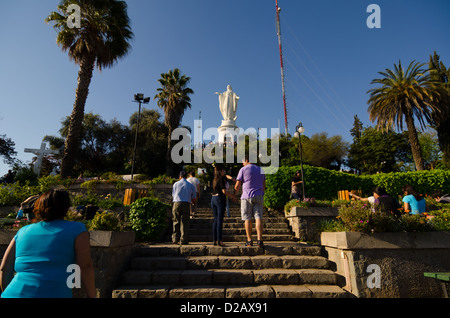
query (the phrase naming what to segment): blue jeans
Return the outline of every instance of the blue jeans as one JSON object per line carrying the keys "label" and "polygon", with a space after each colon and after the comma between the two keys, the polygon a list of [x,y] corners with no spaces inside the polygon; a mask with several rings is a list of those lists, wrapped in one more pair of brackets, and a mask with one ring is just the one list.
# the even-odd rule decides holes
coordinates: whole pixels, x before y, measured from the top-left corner
{"label": "blue jeans", "polygon": [[212,196],[211,201],[211,206],[213,213],[214,219],[212,228],[213,232],[213,240],[214,242],[218,241],[222,241],[222,240],[223,219],[224,215],[226,202],[225,200],[226,199],[219,196]]}

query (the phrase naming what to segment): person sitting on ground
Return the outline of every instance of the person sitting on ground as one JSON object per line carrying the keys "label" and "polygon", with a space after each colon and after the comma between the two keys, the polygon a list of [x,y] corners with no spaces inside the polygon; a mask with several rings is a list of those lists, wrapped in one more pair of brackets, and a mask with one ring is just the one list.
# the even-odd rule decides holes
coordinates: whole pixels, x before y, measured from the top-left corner
{"label": "person sitting on ground", "polygon": [[352,192],[349,191],[349,196],[350,196],[356,199],[361,201],[365,201],[369,202],[372,206],[375,204],[375,196],[373,195],[366,198],[361,197]]}
{"label": "person sitting on ground", "polygon": [[424,198],[410,185],[405,185],[402,190],[403,190],[404,194],[405,195],[403,199],[404,207],[405,212],[409,212],[409,214],[421,214],[426,212],[426,202]]}
{"label": "person sitting on ground", "polygon": [[436,202],[441,203],[450,203],[450,195],[448,194],[444,194],[444,192],[440,190],[436,190],[432,195],[432,198],[434,198]]}
{"label": "person sitting on ground", "polygon": [[388,194],[384,188],[377,186],[373,189],[373,193],[375,198],[375,205],[379,207],[380,211],[388,214],[392,214],[400,218],[401,214],[399,210],[400,206],[397,200],[392,197],[392,196]]}

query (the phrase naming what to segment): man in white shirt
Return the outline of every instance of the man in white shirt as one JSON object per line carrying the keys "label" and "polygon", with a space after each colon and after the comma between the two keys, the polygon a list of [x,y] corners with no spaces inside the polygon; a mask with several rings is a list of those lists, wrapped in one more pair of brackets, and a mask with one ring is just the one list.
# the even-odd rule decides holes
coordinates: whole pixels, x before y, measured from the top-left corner
{"label": "man in white shirt", "polygon": [[181,170],[179,180],[173,184],[172,194],[173,208],[172,206],[173,225],[172,242],[175,244],[188,244],[189,216],[189,209],[191,204],[196,201],[196,194],[195,187],[191,183],[187,182],[186,178],[187,176],[186,172],[182,171]]}
{"label": "man in white shirt", "polygon": [[196,199],[190,206],[190,217],[193,219],[197,210],[197,203],[200,198],[200,183],[199,179],[195,177],[195,173],[194,171],[190,171],[189,174],[189,178],[185,179],[194,186],[196,190]]}

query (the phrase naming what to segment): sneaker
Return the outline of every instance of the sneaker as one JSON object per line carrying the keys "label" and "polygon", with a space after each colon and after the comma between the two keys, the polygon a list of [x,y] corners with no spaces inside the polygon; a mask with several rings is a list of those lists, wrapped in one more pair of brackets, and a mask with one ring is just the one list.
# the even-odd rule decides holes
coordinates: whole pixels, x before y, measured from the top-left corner
{"label": "sneaker", "polygon": [[260,240],[258,241],[258,245],[260,248],[264,248],[264,245],[262,240]]}
{"label": "sneaker", "polygon": [[251,241],[247,241],[245,244],[245,246],[253,246],[253,242]]}

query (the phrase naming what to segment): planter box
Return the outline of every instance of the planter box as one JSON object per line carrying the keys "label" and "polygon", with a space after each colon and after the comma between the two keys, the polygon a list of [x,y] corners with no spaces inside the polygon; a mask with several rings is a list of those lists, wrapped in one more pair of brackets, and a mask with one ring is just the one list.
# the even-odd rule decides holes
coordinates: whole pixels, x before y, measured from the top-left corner
{"label": "planter box", "polygon": [[90,241],[91,247],[117,247],[130,245],[134,244],[135,240],[135,232],[131,231],[124,232],[106,231],[89,231],[90,235]]}
{"label": "planter box", "polygon": [[396,233],[380,233],[368,234],[353,232],[323,232],[320,238],[320,243],[324,247],[329,259],[334,265],[334,269],[345,281],[346,289],[361,298],[406,298],[445,297],[440,283],[436,280],[424,277],[424,272],[450,272],[450,232],[435,232],[413,233],[400,232]]}
{"label": "planter box", "polygon": [[301,207],[292,207],[289,214],[287,217],[288,220],[293,232],[295,233],[295,237],[302,241],[314,242],[318,242],[320,238],[320,234],[317,229],[317,223],[324,220],[334,219],[338,214],[338,209],[330,207],[311,207],[307,208]]}

